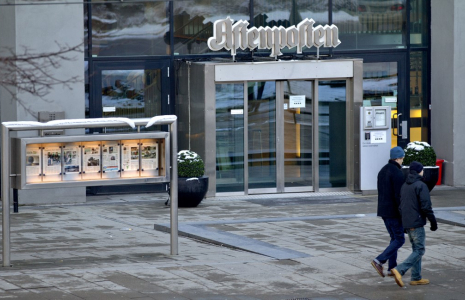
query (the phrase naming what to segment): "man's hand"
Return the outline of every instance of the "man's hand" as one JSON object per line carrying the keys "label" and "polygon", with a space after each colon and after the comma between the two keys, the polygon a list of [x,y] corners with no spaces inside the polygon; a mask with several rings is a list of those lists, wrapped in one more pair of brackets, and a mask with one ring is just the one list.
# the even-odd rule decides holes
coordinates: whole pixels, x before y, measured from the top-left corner
{"label": "man's hand", "polygon": [[435,222],[430,222],[431,224],[430,230],[432,231],[436,231],[438,228],[438,226],[436,220],[433,221]]}

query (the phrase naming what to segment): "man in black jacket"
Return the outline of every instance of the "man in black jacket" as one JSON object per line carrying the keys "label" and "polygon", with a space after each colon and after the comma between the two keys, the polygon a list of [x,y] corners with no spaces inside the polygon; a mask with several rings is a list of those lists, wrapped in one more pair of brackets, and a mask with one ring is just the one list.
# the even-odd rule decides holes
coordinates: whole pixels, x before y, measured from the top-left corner
{"label": "man in black jacket", "polygon": [[402,222],[412,245],[412,252],[406,260],[392,270],[396,283],[401,287],[405,286],[401,278],[411,267],[411,285],[422,285],[429,284],[429,279],[422,279],[421,272],[421,265],[422,257],[425,252],[425,234],[424,225],[426,225],[426,217],[430,222],[432,231],[436,231],[438,228],[434,214],[427,185],[422,181],[423,171],[423,164],[413,161],[410,166],[410,171],[406,181],[401,190],[401,199],[400,210],[402,217]]}
{"label": "man in black jacket", "polygon": [[391,270],[397,266],[397,251],[405,243],[404,231],[399,211],[400,197],[400,190],[405,180],[402,172],[401,167],[405,154],[401,147],[395,147],[390,150],[390,161],[382,168],[378,174],[377,182],[378,194],[378,205],[377,216],[382,217],[391,239],[387,248],[377,257],[371,263],[381,277],[385,277],[383,269],[383,264],[389,261],[388,266],[388,275],[392,276]]}

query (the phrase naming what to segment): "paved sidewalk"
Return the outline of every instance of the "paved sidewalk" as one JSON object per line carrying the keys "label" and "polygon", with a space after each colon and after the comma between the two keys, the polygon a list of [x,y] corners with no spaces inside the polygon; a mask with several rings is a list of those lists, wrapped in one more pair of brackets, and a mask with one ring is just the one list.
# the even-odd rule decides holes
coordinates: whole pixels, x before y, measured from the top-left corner
{"label": "paved sidewalk", "polygon": [[[0,299],[210,299],[241,299],[245,300],[268,299],[465,299],[465,188],[440,187],[434,189],[432,193],[433,207],[441,219],[438,232],[427,231],[427,250],[423,260],[423,277],[431,280],[431,285],[398,287],[392,278],[381,278],[369,263],[389,243],[382,220],[376,217],[376,196],[364,196],[347,193],[321,194],[292,194],[210,199],[205,200],[196,208],[179,208],[179,221],[181,233],[189,237],[179,237],[179,256],[170,256],[170,237],[168,233],[154,229],[154,225],[165,226],[169,223],[169,208],[164,205],[166,194],[149,194],[106,196],[90,196],[86,204],[29,207],[20,207],[19,214],[11,214],[11,259],[14,267],[0,269]],[[410,244],[407,240],[399,255],[399,260],[405,259],[410,253]],[[410,272],[403,277],[405,282],[409,282]],[[275,251],[279,249],[279,259]]]}

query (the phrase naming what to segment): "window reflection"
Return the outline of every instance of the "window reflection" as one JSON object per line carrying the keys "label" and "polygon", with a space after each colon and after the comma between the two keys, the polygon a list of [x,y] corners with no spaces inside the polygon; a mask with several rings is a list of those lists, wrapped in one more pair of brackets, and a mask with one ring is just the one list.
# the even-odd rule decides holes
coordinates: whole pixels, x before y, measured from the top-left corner
{"label": "window reflection", "polygon": [[97,4],[92,4],[92,56],[113,56],[136,55],[165,55],[169,54],[169,39],[168,37],[169,25],[166,2],[158,1],[156,2],[134,3],[125,3],[117,4],[113,3]]}
{"label": "window reflection", "polygon": [[[147,118],[162,114],[161,113],[161,69],[156,69],[152,70],[136,69],[132,70],[102,70],[102,105],[103,117]],[[107,131],[128,131],[128,129],[122,128],[115,128],[111,129],[107,129]],[[160,127],[154,128],[149,128],[149,130],[155,130]]]}
{"label": "window reflection", "polygon": [[212,52],[208,47],[207,42],[208,38],[213,36],[213,23],[215,20],[222,19],[229,17],[235,21],[240,20],[249,20],[249,1],[213,0],[195,0],[191,1],[174,1],[174,51],[175,55],[190,54],[199,54]]}
{"label": "window reflection", "polygon": [[335,50],[348,49],[389,48],[397,48],[405,46],[406,13],[407,11],[406,0],[388,0],[384,1],[376,0],[349,0],[345,1],[339,0],[333,0],[333,23],[339,27],[341,40],[345,41]]}
{"label": "window reflection", "polygon": [[[295,0],[291,1],[277,0],[270,0],[266,1],[254,1],[254,24],[256,27],[263,26],[263,27],[267,26],[271,27],[276,26],[290,27],[288,26],[296,25],[306,18],[312,19],[316,22],[314,26],[328,24],[328,1],[305,0]],[[284,53],[296,53],[296,48],[289,49],[287,48],[280,50]],[[304,52],[315,52],[317,48],[304,48]],[[325,48],[321,48],[320,52],[329,50]],[[270,50],[257,50],[260,52],[266,52]]]}
{"label": "window reflection", "polygon": [[428,46],[428,31],[427,8],[426,1],[422,0],[411,0],[410,21],[410,42],[413,47],[420,46]]}

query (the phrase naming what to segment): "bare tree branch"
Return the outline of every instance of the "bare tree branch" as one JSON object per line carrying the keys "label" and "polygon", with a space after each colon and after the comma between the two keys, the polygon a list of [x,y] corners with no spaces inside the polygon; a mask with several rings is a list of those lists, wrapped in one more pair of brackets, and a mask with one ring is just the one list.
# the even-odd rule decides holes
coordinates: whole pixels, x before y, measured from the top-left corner
{"label": "bare tree branch", "polygon": [[53,52],[37,53],[25,46],[20,54],[15,53],[11,48],[5,48],[2,52],[7,54],[0,56],[0,86],[3,86],[8,93],[12,96],[12,101],[16,101],[27,111],[31,112],[17,95],[21,93],[27,93],[31,95],[36,96],[44,101],[49,102],[46,97],[54,87],[60,85],[72,90],[72,85],[82,81],[79,76],[74,76],[67,78],[59,78],[53,75],[52,69],[56,70],[62,67],[62,63],[68,61],[74,61],[79,58],[71,56],[74,53],[82,53],[82,43],[75,46],[62,45],[57,42],[55,42],[59,49]]}

